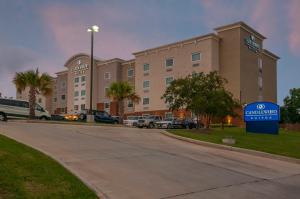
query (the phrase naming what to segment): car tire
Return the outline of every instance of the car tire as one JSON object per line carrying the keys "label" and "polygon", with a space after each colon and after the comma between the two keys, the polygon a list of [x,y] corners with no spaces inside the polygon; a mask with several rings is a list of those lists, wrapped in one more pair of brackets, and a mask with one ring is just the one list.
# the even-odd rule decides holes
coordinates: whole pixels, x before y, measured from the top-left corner
{"label": "car tire", "polygon": [[79,118],[81,121],[85,120],[85,115],[84,114],[81,114],[80,113]]}
{"label": "car tire", "polygon": [[7,121],[7,117],[5,113],[0,113],[0,121]]}
{"label": "car tire", "polygon": [[154,128],[154,124],[152,123],[150,123],[149,126],[150,129]]}
{"label": "car tire", "polygon": [[167,127],[167,129],[171,129],[172,128],[171,124],[168,124]]}
{"label": "car tire", "polygon": [[47,117],[46,116],[42,116],[38,119],[43,120],[47,120]]}

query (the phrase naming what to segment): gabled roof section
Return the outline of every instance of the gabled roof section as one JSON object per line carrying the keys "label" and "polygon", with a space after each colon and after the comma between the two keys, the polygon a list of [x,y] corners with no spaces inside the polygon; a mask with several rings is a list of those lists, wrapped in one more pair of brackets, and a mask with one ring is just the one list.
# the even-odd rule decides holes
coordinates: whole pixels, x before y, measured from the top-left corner
{"label": "gabled roof section", "polygon": [[247,25],[247,24],[242,21],[240,21],[235,23],[234,23],[218,27],[214,29],[217,33],[218,32],[224,31],[236,28],[242,28],[247,31],[255,35],[262,40],[266,39],[266,37],[259,33],[251,27]]}

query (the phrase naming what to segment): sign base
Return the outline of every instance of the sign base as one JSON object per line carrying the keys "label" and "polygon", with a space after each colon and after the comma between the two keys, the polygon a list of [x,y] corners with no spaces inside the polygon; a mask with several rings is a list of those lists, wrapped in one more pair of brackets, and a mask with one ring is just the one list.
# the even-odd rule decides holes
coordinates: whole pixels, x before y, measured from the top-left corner
{"label": "sign base", "polygon": [[279,125],[278,121],[249,121],[247,122],[246,123],[246,132],[258,133],[273,134],[277,135],[279,132]]}

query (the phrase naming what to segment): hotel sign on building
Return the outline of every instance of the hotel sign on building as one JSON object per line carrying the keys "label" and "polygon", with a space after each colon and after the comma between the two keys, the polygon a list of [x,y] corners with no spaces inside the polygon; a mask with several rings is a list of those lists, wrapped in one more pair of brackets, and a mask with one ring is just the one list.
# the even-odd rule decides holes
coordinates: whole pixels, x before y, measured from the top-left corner
{"label": "hotel sign on building", "polygon": [[256,53],[258,53],[260,49],[260,45],[257,43],[254,35],[251,35],[247,37],[243,40],[245,41],[245,45],[247,45],[249,49]]}
{"label": "hotel sign on building", "polygon": [[80,75],[85,74],[88,69],[88,64],[82,63],[80,59],[78,61],[78,66],[75,66],[73,69],[75,75]]}

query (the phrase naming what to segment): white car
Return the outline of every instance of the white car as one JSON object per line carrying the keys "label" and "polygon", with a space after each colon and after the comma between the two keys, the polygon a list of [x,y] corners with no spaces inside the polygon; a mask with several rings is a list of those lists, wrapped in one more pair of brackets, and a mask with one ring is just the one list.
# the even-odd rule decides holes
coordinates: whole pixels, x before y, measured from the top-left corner
{"label": "white car", "polygon": [[126,120],[123,121],[123,124],[127,126],[137,126],[138,120],[144,118],[141,116],[128,116]]}
{"label": "white car", "polygon": [[[9,118],[28,118],[29,116],[29,101],[10,99],[0,98],[0,121],[6,121],[8,117]],[[49,119],[52,117],[51,116],[41,105],[37,104],[36,105],[35,114],[37,118],[42,119]]]}

